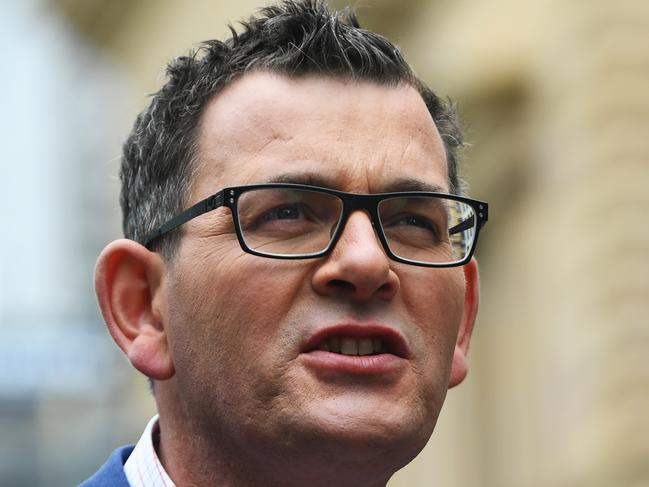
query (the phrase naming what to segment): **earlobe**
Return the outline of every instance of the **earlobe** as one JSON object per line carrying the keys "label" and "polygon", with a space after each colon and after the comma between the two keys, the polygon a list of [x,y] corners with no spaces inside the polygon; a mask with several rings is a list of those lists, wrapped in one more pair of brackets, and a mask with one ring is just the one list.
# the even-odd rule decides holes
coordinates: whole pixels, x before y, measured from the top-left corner
{"label": "earlobe", "polygon": [[453,356],[449,388],[456,386],[463,381],[467,374],[467,355],[479,305],[479,282],[478,267],[476,259],[472,258],[470,262],[463,267],[465,276],[465,286],[464,309]]}
{"label": "earlobe", "polygon": [[164,299],[164,263],[159,255],[150,251],[136,242],[124,238],[110,243],[103,251],[97,261],[95,276],[95,288],[101,311],[110,333],[117,344],[127,356],[134,367],[147,376],[156,380],[166,380],[174,375],[173,361],[170,353],[161,310]]}

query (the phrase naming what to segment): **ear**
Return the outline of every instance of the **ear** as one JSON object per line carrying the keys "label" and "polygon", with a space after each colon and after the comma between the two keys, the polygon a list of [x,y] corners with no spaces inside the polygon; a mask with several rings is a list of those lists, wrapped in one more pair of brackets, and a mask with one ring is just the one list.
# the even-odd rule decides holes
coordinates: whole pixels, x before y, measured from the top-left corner
{"label": "ear", "polygon": [[467,374],[467,359],[466,359],[479,305],[479,284],[478,265],[476,259],[472,258],[469,263],[463,266],[465,278],[465,286],[464,309],[453,356],[451,372],[449,383],[449,389],[455,386],[463,381]]}
{"label": "ear", "polygon": [[131,240],[121,239],[109,244],[101,253],[96,264],[95,279],[95,288],[101,312],[111,335],[135,368],[150,378],[156,380],[165,380],[174,376],[174,367],[168,344],[162,310],[165,304],[164,281],[164,263],[160,255]]}

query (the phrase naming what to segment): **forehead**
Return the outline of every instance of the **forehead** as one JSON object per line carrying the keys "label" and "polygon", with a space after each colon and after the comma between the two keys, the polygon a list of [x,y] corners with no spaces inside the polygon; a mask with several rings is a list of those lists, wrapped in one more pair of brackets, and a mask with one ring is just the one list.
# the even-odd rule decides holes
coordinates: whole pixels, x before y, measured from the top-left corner
{"label": "forehead", "polygon": [[440,136],[420,95],[411,85],[385,86],[370,82],[345,81],[328,77],[291,78],[274,74],[261,72],[245,75],[228,86],[208,103],[200,122],[199,149],[199,166],[193,192],[196,199],[206,196],[223,187],[279,180],[317,183],[353,192],[382,192],[397,180],[416,179],[428,185],[448,190],[446,157]]}

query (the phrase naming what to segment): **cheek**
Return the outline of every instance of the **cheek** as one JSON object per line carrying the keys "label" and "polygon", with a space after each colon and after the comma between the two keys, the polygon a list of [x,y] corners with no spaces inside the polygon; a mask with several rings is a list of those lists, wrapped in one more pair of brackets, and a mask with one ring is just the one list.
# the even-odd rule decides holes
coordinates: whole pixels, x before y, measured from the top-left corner
{"label": "cheek", "polygon": [[278,261],[242,254],[234,251],[216,263],[204,259],[191,267],[175,272],[173,282],[169,287],[171,346],[178,379],[200,390],[229,387],[233,393],[252,387],[250,377],[258,377],[271,385],[282,371],[277,365],[286,362],[279,359],[290,347],[281,345],[282,340],[288,340],[292,337],[286,330],[291,310],[299,300],[306,279],[304,266],[287,265],[287,261]]}
{"label": "cheek", "polygon": [[419,330],[427,336],[447,337],[452,335],[456,336],[461,321],[465,291],[464,275],[461,268],[447,268],[436,269],[414,268],[415,272],[410,276],[401,279],[402,289],[405,306],[410,317]]}
{"label": "cheek", "polygon": [[413,348],[419,359],[415,362],[420,365],[418,371],[429,386],[438,391],[442,388],[446,390],[450,373],[453,354],[462,317],[465,288],[464,276],[461,268],[443,269],[415,269],[415,276],[401,281],[406,311],[417,332],[417,336]]}

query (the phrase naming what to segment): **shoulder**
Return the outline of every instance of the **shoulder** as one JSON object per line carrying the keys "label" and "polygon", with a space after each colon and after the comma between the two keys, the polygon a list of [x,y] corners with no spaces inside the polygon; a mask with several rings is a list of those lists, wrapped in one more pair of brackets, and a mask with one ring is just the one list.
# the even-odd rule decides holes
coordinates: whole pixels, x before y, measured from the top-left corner
{"label": "shoulder", "polygon": [[79,487],[130,487],[124,472],[124,464],[133,450],[134,445],[129,445],[115,450],[101,468],[90,478],[79,485]]}

